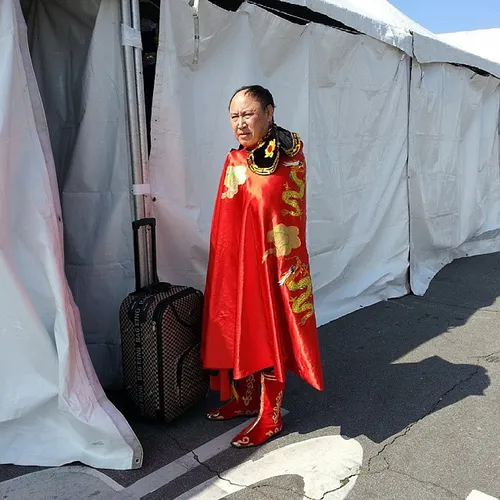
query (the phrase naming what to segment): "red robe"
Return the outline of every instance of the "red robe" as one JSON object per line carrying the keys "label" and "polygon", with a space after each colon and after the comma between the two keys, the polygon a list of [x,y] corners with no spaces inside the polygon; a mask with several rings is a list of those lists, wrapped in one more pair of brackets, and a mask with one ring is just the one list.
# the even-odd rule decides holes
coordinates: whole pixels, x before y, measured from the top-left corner
{"label": "red robe", "polygon": [[218,190],[212,224],[209,261],[206,285],[204,319],[201,355],[204,368],[208,370],[219,370],[218,382],[211,387],[221,389],[222,400],[229,397],[229,369],[235,381],[272,366],[278,380],[284,383],[287,370],[293,371],[318,390],[323,390],[323,382],[306,239],[305,159],[300,141],[298,153],[291,157],[281,152],[275,171],[269,175],[261,175],[249,169],[248,150],[233,150],[227,155]]}

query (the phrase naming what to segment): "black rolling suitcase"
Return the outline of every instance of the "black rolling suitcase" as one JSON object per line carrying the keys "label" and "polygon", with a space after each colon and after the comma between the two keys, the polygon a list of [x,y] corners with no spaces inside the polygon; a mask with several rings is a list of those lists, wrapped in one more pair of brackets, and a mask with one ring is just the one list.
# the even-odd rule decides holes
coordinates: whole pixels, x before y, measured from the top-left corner
{"label": "black rolling suitcase", "polygon": [[139,417],[170,422],[181,415],[192,406],[204,398],[208,390],[208,377],[202,368],[200,358],[200,351],[203,297],[201,292],[189,287],[172,285],[158,280],[150,285],[139,289],[138,248],[139,243],[138,232],[140,227],[149,225],[151,238],[153,276],[157,277],[156,266],[156,219],[142,219],[133,223],[134,239],[134,255],[136,263],[136,292],[130,294],[123,302],[120,309],[120,322],[122,346],[124,385],[128,402]]}

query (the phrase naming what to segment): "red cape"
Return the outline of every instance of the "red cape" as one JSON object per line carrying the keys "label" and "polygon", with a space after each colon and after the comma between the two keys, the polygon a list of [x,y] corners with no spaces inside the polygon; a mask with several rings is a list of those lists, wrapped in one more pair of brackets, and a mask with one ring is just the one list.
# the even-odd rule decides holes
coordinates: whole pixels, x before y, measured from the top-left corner
{"label": "red cape", "polygon": [[291,370],[317,389],[324,389],[306,241],[305,174],[306,165],[301,145],[299,152],[293,158],[281,153],[277,169],[271,175],[261,175],[252,171],[247,164],[248,153],[245,149],[233,150],[227,155],[217,195],[212,225],[209,261],[206,288],[203,333],[201,354],[204,368],[208,370],[219,370],[219,386],[226,399],[228,395],[228,371],[233,370],[233,378],[237,380],[272,366],[278,380],[284,383],[287,370]]}

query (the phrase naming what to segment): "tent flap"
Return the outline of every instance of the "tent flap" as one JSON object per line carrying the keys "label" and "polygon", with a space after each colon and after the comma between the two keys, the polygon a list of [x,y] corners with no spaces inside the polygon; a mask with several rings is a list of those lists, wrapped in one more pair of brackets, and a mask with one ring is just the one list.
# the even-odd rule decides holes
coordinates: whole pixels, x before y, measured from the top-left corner
{"label": "tent flap", "polygon": [[97,378],[85,346],[79,314],[64,275],[62,240],[58,200],[53,191],[55,174],[54,162],[45,146],[49,144],[47,127],[39,113],[42,109],[29,54],[26,27],[18,0],[4,0],[0,12],[0,166],[0,211],[2,218],[0,230],[0,310],[2,321],[0,337],[3,347],[0,351],[0,463],[51,466],[77,461],[99,468],[128,469],[142,465],[142,448],[131,428],[120,413],[107,400]]}
{"label": "tent flap", "polygon": [[121,353],[118,314],[120,303],[134,287],[134,272],[131,229],[130,158],[126,116],[126,103],[121,39],[120,3],[113,0],[77,2],[71,0],[39,0],[32,4],[29,19],[31,53],[38,83],[46,111],[64,216],[65,270],[75,300],[81,312],[86,341],[99,378],[107,388],[121,388]]}

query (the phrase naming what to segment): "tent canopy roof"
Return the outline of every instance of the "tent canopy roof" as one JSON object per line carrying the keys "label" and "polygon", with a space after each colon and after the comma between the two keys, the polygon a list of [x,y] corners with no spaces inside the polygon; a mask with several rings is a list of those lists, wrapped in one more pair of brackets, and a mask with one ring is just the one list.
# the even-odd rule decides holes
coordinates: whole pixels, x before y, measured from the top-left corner
{"label": "tent canopy roof", "polygon": [[438,38],[446,43],[491,61],[500,65],[500,28],[493,28],[483,30],[467,31],[452,33],[439,34]]}

